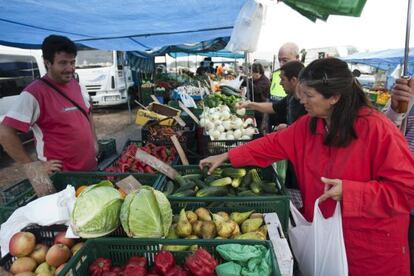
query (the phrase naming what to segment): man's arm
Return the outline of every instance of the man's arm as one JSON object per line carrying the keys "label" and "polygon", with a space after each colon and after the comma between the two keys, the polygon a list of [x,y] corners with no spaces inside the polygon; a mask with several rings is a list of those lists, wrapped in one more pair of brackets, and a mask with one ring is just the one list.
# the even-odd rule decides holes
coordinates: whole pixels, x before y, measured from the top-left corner
{"label": "man's arm", "polygon": [[4,149],[8,154],[11,157],[18,162],[22,164],[29,163],[33,161],[31,159],[24,149],[19,137],[18,138],[17,131],[13,128],[8,126],[2,125],[0,125],[0,142]]}
{"label": "man's arm", "polygon": [[264,113],[271,114],[275,113],[275,112],[272,105],[274,104],[271,102],[241,102],[236,105],[236,108],[239,108],[237,109],[244,108],[249,109],[257,111]]}
{"label": "man's arm", "polygon": [[89,115],[89,119],[91,130],[93,134],[94,139],[95,151],[96,156],[97,156],[99,152],[99,148],[98,141],[95,128],[93,118],[92,111]]}

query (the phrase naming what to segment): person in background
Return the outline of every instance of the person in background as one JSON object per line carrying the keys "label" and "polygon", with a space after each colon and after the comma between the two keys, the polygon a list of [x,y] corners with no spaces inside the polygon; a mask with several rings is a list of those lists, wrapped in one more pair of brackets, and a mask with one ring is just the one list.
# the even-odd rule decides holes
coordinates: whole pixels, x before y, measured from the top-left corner
{"label": "person in background", "polygon": [[224,70],[225,65],[223,62],[222,64],[217,66],[217,68],[216,72],[217,76],[223,76],[224,72],[225,68]]}
{"label": "person in background", "polygon": [[[401,78],[396,80],[396,82],[392,89],[391,98],[383,110],[385,114],[401,131],[405,136],[409,144],[412,153],[414,154],[414,107],[413,109],[414,101],[414,78],[409,79]],[[398,109],[399,103],[400,101],[404,101],[408,102],[408,108],[406,113],[400,113]]]}
{"label": "person in background", "polygon": [[216,73],[216,69],[214,67],[214,62],[210,61],[209,65],[207,69],[207,72],[211,74],[215,74]]}
{"label": "person in background", "polygon": [[51,35],[44,39],[42,46],[42,54],[47,71],[46,75],[28,85],[18,97],[17,104],[11,107],[0,126],[0,142],[4,149],[13,159],[22,164],[29,163],[33,161],[25,151],[15,131],[29,132],[30,127],[33,131],[36,143],[37,158],[41,161],[46,172],[50,174],[57,171],[88,171],[96,169],[98,148],[93,122],[90,103],[83,95],[79,84],[74,78],[76,56],[77,52],[76,45],[67,37]]}
{"label": "person in background", "polygon": [[296,171],[304,205],[303,212],[306,221],[312,221],[315,201],[319,198],[321,203],[319,207],[325,218],[332,217],[337,201],[341,201],[341,207],[343,234],[350,275],[410,275],[410,258],[408,240],[409,212],[414,208],[414,158],[403,135],[382,113],[375,110],[370,104],[363,91],[349,69],[347,63],[334,57],[312,61],[301,73],[299,77],[300,100],[309,114],[303,116],[289,127],[235,148],[228,152],[201,160],[200,167],[209,167],[210,173],[221,164],[229,160],[234,167],[255,166],[266,167],[276,161],[287,159],[291,161]]}
{"label": "person in background", "polygon": [[196,75],[199,76],[204,75],[206,72],[206,68],[204,66],[204,62],[202,62],[204,61],[200,62],[200,66],[198,67],[196,71]]}
{"label": "person in background", "polygon": [[[252,66],[252,80],[247,82],[249,87],[248,91],[250,92],[249,96],[250,101],[259,103],[268,102],[269,100],[269,96],[270,82],[268,78],[264,74],[264,69],[261,63],[254,63]],[[267,114],[263,114],[262,112],[255,112],[255,117],[257,125],[262,132],[267,133],[268,129],[267,130],[268,123]]]}
{"label": "person in background", "polygon": [[[302,103],[301,104],[296,91],[299,81],[299,73],[305,67],[300,61],[291,61],[284,64],[280,69],[281,82],[280,83],[286,92],[287,96],[277,102],[262,102],[258,103],[254,102],[241,102],[235,106],[238,108],[243,108],[252,109],[259,112],[271,114],[270,117],[270,124],[276,126],[276,130],[280,130],[295,122],[299,118],[307,113]],[[300,209],[303,205],[294,169],[291,163],[288,161],[286,172],[285,184],[293,204],[299,209]]]}
{"label": "person in background", "polygon": [[[295,43],[289,42],[282,45],[279,50],[278,55],[278,61],[281,68],[285,63],[291,61],[299,61],[299,48]],[[286,94],[283,88],[280,84],[280,68],[279,70],[274,71],[271,78],[271,86],[270,91],[271,99],[277,101],[281,99],[286,96]]]}

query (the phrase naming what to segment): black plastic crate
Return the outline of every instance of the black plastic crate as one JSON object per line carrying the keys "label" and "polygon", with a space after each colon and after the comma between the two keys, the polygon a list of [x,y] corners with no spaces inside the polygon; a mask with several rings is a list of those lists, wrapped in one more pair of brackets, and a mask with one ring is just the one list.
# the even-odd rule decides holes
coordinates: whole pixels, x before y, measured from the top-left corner
{"label": "black plastic crate", "polygon": [[[36,225],[32,225],[23,229],[22,231],[26,232],[30,232],[34,234],[36,238],[36,244],[41,243],[45,244],[49,246],[53,245],[54,241],[54,239],[58,233],[62,231],[66,231],[67,227],[67,226],[63,225],[41,226]],[[11,254],[7,254],[2,258],[0,260],[0,266],[7,271],[9,270],[13,262],[13,261],[17,258],[10,255]]]}
{"label": "black plastic crate", "polygon": [[[197,145],[195,126],[187,127],[174,126],[172,127],[168,127],[173,129],[180,143],[184,150],[196,151]],[[152,143],[156,145],[173,145],[173,144],[170,138],[166,136],[161,137],[156,135],[151,135],[151,130],[145,127],[142,130],[142,141],[145,142]],[[166,128],[163,126],[157,126],[160,128]]]}
{"label": "black plastic crate", "polygon": [[201,156],[204,157],[215,155],[227,152],[231,149],[241,145],[245,144],[254,140],[258,138],[262,137],[262,134],[254,134],[252,139],[248,140],[211,140],[210,136],[206,135],[205,134],[204,128],[198,128],[197,131],[198,151]]}

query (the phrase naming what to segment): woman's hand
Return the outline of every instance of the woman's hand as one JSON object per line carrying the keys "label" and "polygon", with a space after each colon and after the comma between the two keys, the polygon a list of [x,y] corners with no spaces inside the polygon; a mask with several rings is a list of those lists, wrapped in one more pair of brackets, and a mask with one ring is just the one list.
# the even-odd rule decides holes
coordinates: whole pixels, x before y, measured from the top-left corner
{"label": "woman's hand", "polygon": [[63,167],[63,162],[59,160],[50,160],[48,161],[41,161],[42,165],[43,165],[43,169],[50,175],[55,172],[61,171]]}
{"label": "woman's hand", "polygon": [[205,167],[209,167],[208,175],[209,174],[210,174],[218,167],[227,160],[228,160],[228,154],[227,152],[222,154],[208,157],[200,161],[199,166],[202,170]]}
{"label": "woman's hand", "polygon": [[331,198],[334,200],[338,201],[342,200],[342,180],[338,179],[330,179],[323,177],[321,177],[321,181],[325,184],[324,193],[320,198],[319,202],[322,202],[329,198]]}

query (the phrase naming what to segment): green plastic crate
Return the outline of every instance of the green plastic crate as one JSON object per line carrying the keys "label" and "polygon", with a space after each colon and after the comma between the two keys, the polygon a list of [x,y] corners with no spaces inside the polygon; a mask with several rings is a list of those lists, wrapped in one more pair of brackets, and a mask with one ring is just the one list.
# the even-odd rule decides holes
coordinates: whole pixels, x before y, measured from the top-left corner
{"label": "green plastic crate", "polygon": [[[161,250],[162,245],[192,245],[196,244],[210,252],[220,263],[225,262],[216,251],[216,246],[222,244],[236,243],[246,245],[262,245],[271,250],[272,276],[281,275],[272,244],[268,241],[226,240],[179,240],[157,239],[106,238],[99,238],[95,239],[89,239],[76,255],[70,259],[68,263],[58,275],[60,276],[69,275],[89,275],[88,266],[96,259],[100,257],[110,258],[114,266],[123,266],[131,256],[146,256],[150,268],[154,262],[154,258],[157,252]],[[182,265],[186,256],[192,255],[192,251],[174,251],[173,254],[178,265]]]}
{"label": "green plastic crate", "polygon": [[108,139],[102,139],[98,140],[99,155],[100,159],[104,159],[109,157],[117,153],[116,146],[116,141],[114,138],[110,138]]}
{"label": "green plastic crate", "polygon": [[[138,181],[144,185],[154,186],[160,182],[161,174],[142,174],[120,173],[96,172],[60,172],[50,176],[56,191],[62,191],[69,184],[76,188],[83,185],[89,185],[97,183],[103,180],[109,179],[115,182],[132,174]],[[0,206],[0,224],[6,221],[16,209],[23,206],[37,198],[33,189],[29,181],[27,179],[18,183],[12,187],[1,192],[0,193],[1,194],[7,195],[6,199]]]}
{"label": "green plastic crate", "polygon": [[[274,168],[270,166],[266,168],[257,168],[260,176],[263,180],[275,181],[277,183],[280,190],[280,194],[250,197],[226,196],[204,197],[176,197],[168,196],[174,214],[178,214],[181,209],[192,210],[201,207],[207,207],[212,212],[224,211],[227,212],[241,212],[254,210],[260,213],[265,213],[276,212],[282,225],[284,231],[286,232],[288,228],[289,213],[290,211],[289,198],[283,185],[280,184]],[[183,175],[195,173],[202,173],[198,165],[190,165],[186,166],[182,165],[173,166],[173,168]],[[166,182],[169,180],[165,177],[160,177],[158,183],[154,187],[161,191],[165,191]],[[220,167],[230,167],[230,165],[228,164]]]}

